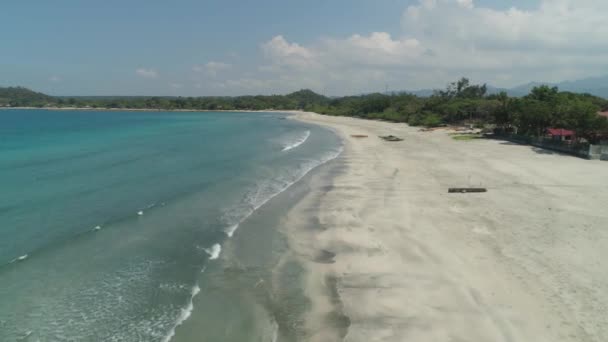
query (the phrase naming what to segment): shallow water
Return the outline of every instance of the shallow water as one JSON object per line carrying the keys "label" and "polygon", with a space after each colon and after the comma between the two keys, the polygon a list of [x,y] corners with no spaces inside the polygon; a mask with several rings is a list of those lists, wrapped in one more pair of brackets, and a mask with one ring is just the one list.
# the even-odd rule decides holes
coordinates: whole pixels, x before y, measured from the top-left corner
{"label": "shallow water", "polygon": [[[326,130],[294,121],[273,113],[202,113],[50,111],[0,111],[0,304],[0,340],[65,341],[168,341],[191,321],[212,326],[216,332],[237,329],[248,336],[259,335],[262,341],[277,330],[268,306],[260,305],[260,296],[278,296],[260,283],[253,292],[242,292],[243,273],[257,283],[268,274],[256,278],[255,271],[241,265],[226,265],[227,260],[261,260],[279,255],[286,249],[273,225],[272,214],[265,219],[264,229],[251,236],[239,230],[247,227],[246,219],[255,221],[256,210],[314,168],[336,156],[340,150],[338,138]],[[224,290],[232,282],[238,295],[233,296],[229,291],[213,296],[207,295],[221,284]],[[285,262],[283,274],[291,281],[290,271],[297,278],[298,266]],[[239,254],[240,258],[221,258],[224,253]],[[226,243],[231,236],[235,243]]]}

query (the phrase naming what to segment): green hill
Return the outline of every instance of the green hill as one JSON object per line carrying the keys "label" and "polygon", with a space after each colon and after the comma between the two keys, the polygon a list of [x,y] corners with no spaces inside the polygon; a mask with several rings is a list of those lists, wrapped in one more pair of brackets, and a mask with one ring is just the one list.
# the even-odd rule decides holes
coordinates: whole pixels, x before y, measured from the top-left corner
{"label": "green hill", "polygon": [[292,93],[285,96],[290,100],[297,102],[301,107],[305,107],[305,105],[321,105],[326,104],[330,101],[328,98],[322,95],[316,93],[311,90],[307,89],[303,89]]}
{"label": "green hill", "polygon": [[31,106],[34,107],[42,107],[46,105],[53,104],[57,102],[55,98],[42,93],[35,92],[29,89],[22,87],[0,87],[0,106],[21,107]]}

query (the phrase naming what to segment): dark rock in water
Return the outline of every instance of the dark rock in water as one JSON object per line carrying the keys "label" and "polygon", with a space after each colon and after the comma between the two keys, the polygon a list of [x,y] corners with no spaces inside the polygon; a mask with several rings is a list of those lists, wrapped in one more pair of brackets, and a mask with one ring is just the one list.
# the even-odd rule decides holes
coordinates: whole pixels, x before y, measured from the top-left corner
{"label": "dark rock in water", "polygon": [[321,250],[317,256],[315,257],[314,261],[318,263],[328,264],[332,264],[335,263],[334,257],[335,259],[336,254],[326,250]]}
{"label": "dark rock in water", "polygon": [[387,135],[389,136],[380,136],[380,138],[386,141],[395,142],[403,141],[404,140],[400,138],[392,135]]}

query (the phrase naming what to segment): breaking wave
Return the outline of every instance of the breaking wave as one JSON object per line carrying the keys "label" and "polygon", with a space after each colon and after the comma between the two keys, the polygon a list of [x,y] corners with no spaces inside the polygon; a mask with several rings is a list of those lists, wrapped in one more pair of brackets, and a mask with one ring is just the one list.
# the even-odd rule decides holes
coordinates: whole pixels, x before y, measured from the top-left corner
{"label": "breaking wave", "polygon": [[175,330],[188,319],[191,315],[194,308],[193,301],[196,296],[200,291],[200,288],[197,283],[192,289],[191,292],[191,296],[189,301],[186,307],[182,308],[180,314],[177,319],[174,325],[168,333],[163,339],[162,342],[168,342],[172,339],[175,334]]}
{"label": "breaking wave", "polygon": [[317,160],[309,160],[303,163],[296,169],[287,173],[284,177],[262,182],[253,187],[245,196],[242,202],[236,206],[225,212],[223,219],[227,226],[224,230],[224,233],[231,238],[238,229],[240,224],[250,216],[257,210],[273,198],[284,191],[304,177],[304,176],[317,167],[326,163],[338,157],[341,153],[343,149],[341,146],[337,149],[329,152]]}
{"label": "breaking wave", "polygon": [[310,135],[310,131],[306,131],[306,132],[293,141],[290,142],[283,147],[282,151],[287,151],[295,148],[303,144],[308,139]]}
{"label": "breaking wave", "polygon": [[203,249],[209,256],[209,260],[214,260],[218,259],[221,252],[221,245],[219,244],[214,244],[212,247]]}

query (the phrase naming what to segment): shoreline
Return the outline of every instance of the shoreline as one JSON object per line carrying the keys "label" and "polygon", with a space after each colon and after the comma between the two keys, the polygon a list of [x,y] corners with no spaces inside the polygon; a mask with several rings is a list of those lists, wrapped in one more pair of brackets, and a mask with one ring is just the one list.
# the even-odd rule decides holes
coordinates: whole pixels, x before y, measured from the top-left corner
{"label": "shoreline", "polygon": [[[608,255],[603,246],[608,237],[602,228],[608,223],[608,215],[603,208],[608,201],[608,187],[602,186],[608,167],[600,163],[552,153],[535,151],[532,147],[485,140],[463,142],[454,140],[444,132],[422,132],[406,125],[298,112],[292,118],[330,128],[342,138],[345,150],[336,162],[341,165],[330,186],[313,186],[309,194],[289,212],[286,225],[291,247],[307,267],[306,291],[312,305],[306,321],[311,341],[430,341],[443,340],[492,341],[599,341],[608,334],[608,320],[603,314],[608,306],[608,270],[601,266]],[[486,194],[448,194],[447,189],[454,186],[481,186],[490,189]],[[385,142],[376,137],[390,134],[404,138],[404,142]],[[368,135],[366,139],[350,135]]]}
{"label": "shoreline", "polygon": [[164,109],[142,108],[99,108],[77,107],[6,107],[0,107],[0,110],[36,110],[59,111],[123,111],[146,112],[221,112],[252,113],[298,113],[301,111],[285,110],[277,110],[273,109],[265,110],[222,110],[186,109]]}
{"label": "shoreline", "polygon": [[[302,169],[303,173],[275,194],[271,195],[253,208],[251,212],[240,220],[238,232],[225,229],[226,239],[221,245],[221,252],[214,260],[219,261],[209,265],[199,280],[202,291],[193,302],[192,315],[175,329],[175,337],[170,341],[197,341],[203,336],[211,338],[220,338],[225,331],[214,331],[214,327],[208,326],[215,318],[209,317],[209,303],[216,306],[215,297],[242,298],[241,306],[242,313],[255,312],[255,319],[247,322],[256,328],[251,331],[238,331],[229,338],[240,335],[265,340],[271,335],[273,341],[298,340],[301,329],[299,325],[300,310],[305,310],[306,298],[300,295],[299,267],[286,243],[284,233],[276,227],[281,227],[286,213],[307,194],[311,178],[321,178],[325,179],[335,160],[342,152],[337,144],[336,149],[320,156],[315,164]],[[304,125],[311,129],[327,131],[323,134],[332,135],[328,130],[317,125]],[[222,283],[227,273],[235,283]],[[227,305],[226,310],[235,309]],[[224,292],[216,290],[224,287]],[[338,142],[337,138],[331,139]]]}

